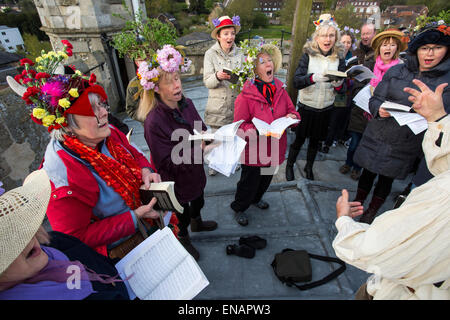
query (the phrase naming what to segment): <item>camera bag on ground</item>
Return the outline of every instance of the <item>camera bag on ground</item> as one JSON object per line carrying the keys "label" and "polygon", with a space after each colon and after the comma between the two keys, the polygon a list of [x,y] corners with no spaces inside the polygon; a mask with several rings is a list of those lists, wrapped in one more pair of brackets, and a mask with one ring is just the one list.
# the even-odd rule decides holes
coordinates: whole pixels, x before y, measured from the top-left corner
{"label": "camera bag on ground", "polygon": [[[276,254],[272,264],[271,264],[275,273],[279,280],[288,286],[294,286],[301,290],[306,290],[325,284],[338,276],[345,271],[346,267],[344,262],[337,258],[315,255],[303,250],[295,250],[287,248],[281,252]],[[310,258],[328,262],[332,262],[340,264],[339,268],[320,280],[304,284],[305,285],[298,285],[294,282],[309,282],[312,278],[312,270],[310,260]]]}

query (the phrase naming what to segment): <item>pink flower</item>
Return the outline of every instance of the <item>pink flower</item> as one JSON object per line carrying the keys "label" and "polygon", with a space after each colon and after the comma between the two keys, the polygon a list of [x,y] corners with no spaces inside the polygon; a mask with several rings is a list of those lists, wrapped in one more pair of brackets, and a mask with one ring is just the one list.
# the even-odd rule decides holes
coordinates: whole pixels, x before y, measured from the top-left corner
{"label": "pink flower", "polygon": [[63,96],[65,92],[63,84],[61,82],[55,81],[51,82],[51,81],[43,85],[41,88],[42,93],[43,93],[49,97],[51,97],[50,102],[50,103],[53,107],[57,107],[59,99]]}
{"label": "pink flower", "polygon": [[181,55],[173,46],[169,45],[165,45],[162,50],[157,50],[157,60],[163,70],[167,72],[174,72],[178,70],[183,61],[183,57]]}

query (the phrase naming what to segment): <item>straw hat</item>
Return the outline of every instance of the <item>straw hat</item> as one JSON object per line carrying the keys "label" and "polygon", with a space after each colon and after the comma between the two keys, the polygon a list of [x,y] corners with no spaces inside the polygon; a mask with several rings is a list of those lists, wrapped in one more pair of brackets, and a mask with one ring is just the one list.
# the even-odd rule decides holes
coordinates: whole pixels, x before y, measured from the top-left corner
{"label": "straw hat", "polygon": [[408,45],[408,39],[403,32],[400,31],[396,29],[389,29],[387,30],[382,32],[378,34],[372,39],[371,43],[371,47],[375,50],[377,49],[386,38],[395,38],[400,41],[401,46],[400,44],[399,52],[401,52],[405,51]]}
{"label": "straw hat", "polygon": [[272,59],[274,66],[274,74],[278,71],[282,64],[282,54],[280,50],[276,45],[268,43],[261,46],[260,52],[258,54],[262,53],[266,53],[270,55]]}
{"label": "straw hat", "polygon": [[0,274],[4,272],[26,247],[34,236],[41,225],[45,215],[51,192],[51,188],[48,176],[44,170],[39,170],[31,173],[25,180],[23,186],[14,189],[0,196]]}
{"label": "straw hat", "polygon": [[233,16],[233,19],[228,16],[223,16],[221,17],[212,21],[215,27],[211,33],[211,37],[214,39],[217,39],[217,33],[223,28],[230,27],[234,27],[236,31],[236,35],[240,30],[241,29],[240,22],[240,17],[238,16]]}

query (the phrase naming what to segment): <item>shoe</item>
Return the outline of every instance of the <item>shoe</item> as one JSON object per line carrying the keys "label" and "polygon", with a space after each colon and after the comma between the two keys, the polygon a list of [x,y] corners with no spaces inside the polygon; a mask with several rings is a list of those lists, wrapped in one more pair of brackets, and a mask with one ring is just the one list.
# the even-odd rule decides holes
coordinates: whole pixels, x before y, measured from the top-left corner
{"label": "shoe", "polygon": [[353,169],[350,176],[351,178],[352,179],[356,181],[359,180],[361,173],[362,172]]}
{"label": "shoe", "polygon": [[269,208],[269,205],[266,201],[262,200],[258,201],[260,202],[254,203],[252,204],[257,207],[258,207],[258,208],[263,210]]}
{"label": "shoe", "polygon": [[291,146],[289,149],[288,159],[287,160],[285,173],[287,182],[288,181],[292,181],[296,178],[295,177],[293,169],[293,166],[300,151],[300,149],[296,149]]}
{"label": "shoe", "polygon": [[180,242],[183,246],[193,258],[197,261],[199,260],[200,256],[199,252],[196,249],[191,243],[189,235],[188,235],[184,237],[180,236],[178,237]]}
{"label": "shoe", "polygon": [[321,152],[324,153],[326,153],[326,155],[329,151],[329,146],[325,145],[322,147],[322,148]]}
{"label": "shoe", "polygon": [[211,176],[215,176],[217,173],[217,171],[213,169],[209,168],[208,171],[208,175]]}
{"label": "shoe", "polygon": [[256,235],[252,235],[254,236],[244,236],[240,237],[239,242],[240,246],[244,244],[249,246],[255,249],[262,249],[266,247],[267,243],[268,242],[264,239]]}
{"label": "shoe", "polygon": [[191,219],[190,226],[192,232],[211,231],[217,229],[218,224],[214,221],[202,221],[201,217],[197,217],[199,218]]}
{"label": "shoe", "polygon": [[246,213],[240,211],[235,213],[235,220],[242,226],[247,226],[248,224],[248,218]]}
{"label": "shoe", "polygon": [[351,167],[346,164],[343,165],[339,168],[339,172],[343,174],[347,174],[351,169]]}
{"label": "shoe", "polygon": [[229,245],[226,247],[226,251],[227,255],[233,255],[231,254],[238,255],[236,256],[252,259],[255,255],[255,249],[245,244],[241,245]]}
{"label": "shoe", "polygon": [[359,188],[358,187],[356,195],[353,201],[354,202],[360,202],[362,206],[367,197],[369,193],[369,192],[363,189]]}
{"label": "shoe", "polygon": [[334,140],[331,146],[332,147],[336,147],[337,146],[337,142],[335,141]]}
{"label": "shoe", "polygon": [[310,180],[314,180],[314,177],[312,168],[312,164],[306,164],[305,169],[304,167],[304,171],[306,175],[306,179]]}
{"label": "shoe", "polygon": [[285,176],[287,181],[292,181],[296,178],[295,177],[293,169],[293,164],[291,165],[287,163],[286,166],[285,172]]}
{"label": "shoe", "polygon": [[385,201],[386,200],[382,198],[374,195],[369,205],[369,208],[366,210],[364,212],[360,218],[359,222],[364,223],[371,224],[375,218],[376,215],[378,211]]}

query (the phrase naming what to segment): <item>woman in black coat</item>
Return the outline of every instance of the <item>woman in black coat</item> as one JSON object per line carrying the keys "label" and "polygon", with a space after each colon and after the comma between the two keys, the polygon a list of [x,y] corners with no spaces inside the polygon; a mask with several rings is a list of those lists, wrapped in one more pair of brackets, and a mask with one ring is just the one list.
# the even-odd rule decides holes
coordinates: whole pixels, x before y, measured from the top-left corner
{"label": "woman in black coat", "polygon": [[[370,204],[361,217],[360,222],[371,223],[379,209],[389,194],[394,179],[404,179],[413,169],[415,161],[422,153],[423,132],[415,135],[408,126],[400,126],[397,122],[387,111],[380,107],[383,102],[388,101],[405,105],[412,106],[407,93],[402,90],[406,87],[415,87],[411,80],[419,79],[433,90],[441,83],[450,83],[450,63],[448,47],[450,43],[450,37],[447,29],[438,29],[436,25],[423,31],[409,43],[407,56],[404,64],[400,64],[390,68],[383,77],[382,81],[378,85],[369,103],[370,112],[374,117],[368,124],[364,132],[363,137],[354,156],[354,161],[364,168],[363,172],[359,181],[357,193],[355,200],[363,203],[370,191],[377,174],[379,178]],[[444,105],[447,110],[450,105],[450,88],[446,87],[443,94]]]}

